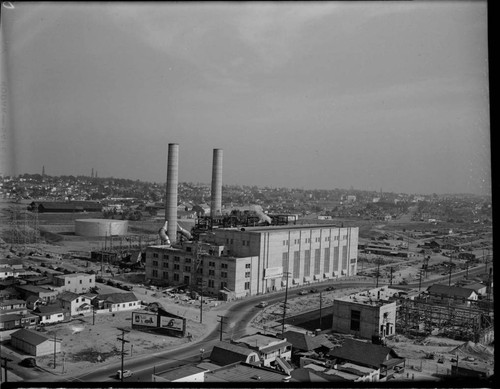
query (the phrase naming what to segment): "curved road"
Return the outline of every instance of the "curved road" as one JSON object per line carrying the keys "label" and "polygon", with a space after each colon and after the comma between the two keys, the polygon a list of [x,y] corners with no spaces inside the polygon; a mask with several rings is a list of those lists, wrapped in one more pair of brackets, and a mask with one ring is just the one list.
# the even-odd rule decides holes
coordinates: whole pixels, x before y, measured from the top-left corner
{"label": "curved road", "polygon": [[[202,340],[175,349],[149,355],[141,356],[131,360],[126,358],[124,368],[135,372],[132,377],[123,380],[127,382],[150,382],[152,373],[167,370],[171,368],[194,363],[209,356],[212,348],[220,340],[220,327],[217,327]],[[269,295],[254,296],[235,304],[228,308],[224,321],[223,330],[223,339],[238,338],[246,334],[248,326],[254,316],[262,310],[255,305],[260,301],[266,301],[270,304],[284,301],[285,292],[276,292]],[[121,363],[114,363],[74,377],[53,376],[52,381],[103,382],[107,381],[120,382],[115,377],[116,371],[121,368]],[[338,281],[333,283],[335,289],[341,289],[357,287],[374,286],[375,279],[368,280]],[[292,299],[298,296],[300,290],[312,288],[311,284],[307,287],[288,289],[288,298]],[[437,279],[422,281],[421,286],[424,287],[443,280],[448,280],[448,275]],[[484,266],[469,269],[469,277],[484,272]],[[452,274],[452,281],[465,277],[465,270]],[[396,285],[400,288],[408,289],[418,287],[418,282],[407,285]],[[319,290],[325,290],[327,286],[331,287],[332,283],[313,286]],[[203,356],[200,351],[201,347],[204,351]],[[314,315],[314,311],[309,314]]]}

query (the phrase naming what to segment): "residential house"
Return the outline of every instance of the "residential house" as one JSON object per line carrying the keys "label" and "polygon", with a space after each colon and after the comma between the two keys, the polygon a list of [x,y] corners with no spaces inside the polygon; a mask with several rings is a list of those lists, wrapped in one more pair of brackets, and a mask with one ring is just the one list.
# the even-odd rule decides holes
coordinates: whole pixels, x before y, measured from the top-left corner
{"label": "residential house", "polygon": [[95,297],[92,302],[96,309],[105,309],[111,312],[131,310],[137,309],[141,307],[141,300],[136,297],[134,293],[130,292],[120,293],[100,294]]}
{"label": "residential house", "polygon": [[88,292],[91,288],[95,287],[95,274],[77,273],[75,274],[67,274],[54,277],[54,283],[57,288],[61,291],[67,291],[80,294]]}
{"label": "residential house", "polygon": [[9,330],[17,328],[35,327],[39,320],[38,316],[33,314],[20,311],[22,312],[9,312],[7,313],[3,312],[0,316],[0,330]]}
{"label": "residential house", "polygon": [[15,287],[17,291],[21,294],[21,298],[27,301],[30,296],[34,296],[40,299],[43,303],[48,304],[56,301],[59,292],[53,290],[46,287],[31,285],[16,285]]}
{"label": "residential house", "polygon": [[[374,381],[385,380],[393,370],[395,366],[400,366],[405,364],[405,359],[398,356],[393,349],[385,346],[347,338],[341,347],[334,347],[328,354],[328,356],[335,359],[338,365],[348,363],[375,369],[376,372],[370,374],[370,380]],[[353,367],[348,364],[347,367]]]}
{"label": "residential house", "polygon": [[2,313],[10,313],[7,311],[19,311],[19,310],[27,312],[26,300],[14,299],[8,299],[0,302],[0,311],[2,311]]}
{"label": "residential house", "polygon": [[259,354],[255,351],[246,347],[226,342],[221,341],[213,347],[210,357],[211,362],[221,366],[229,365],[229,364],[241,361],[246,363],[250,363],[260,365]]}
{"label": "residential house", "polygon": [[316,336],[312,336],[306,333],[291,330],[283,333],[282,337],[288,339],[286,340],[292,344],[292,356],[291,361],[298,365],[300,360],[300,356],[310,352],[319,353],[327,353],[330,349],[334,347],[334,344],[329,341],[324,334],[321,334]]}
{"label": "residential house", "polygon": [[470,306],[472,301],[478,301],[478,294],[474,290],[456,286],[451,286],[438,284],[434,284],[427,288],[428,298],[430,302],[444,303],[465,304],[466,306]]}
{"label": "residential house", "polygon": [[257,352],[261,361],[263,366],[272,367],[279,366],[277,361],[278,357],[282,360],[289,361],[291,360],[291,352],[292,346],[290,342],[288,342],[286,338],[282,339],[258,333],[251,335],[245,336],[233,342],[238,345],[243,345]]}
{"label": "residential house", "polygon": [[62,308],[70,313],[71,316],[74,316],[82,314],[88,314],[92,313],[92,300],[90,297],[83,295],[79,295],[75,293],[71,292],[63,292],[58,299]]}
{"label": "residential house", "polygon": [[0,267],[0,279],[5,279],[9,277],[14,277],[14,269],[10,267]]}
{"label": "residential house", "polygon": [[475,291],[479,298],[480,295],[481,296],[483,297],[487,295],[487,286],[486,284],[478,283],[474,283],[470,284],[466,284],[462,286],[465,289],[469,289]]}
{"label": "residential house", "polygon": [[21,329],[11,334],[11,338],[10,342],[13,347],[20,350],[24,353],[30,355],[37,356],[50,355],[54,353],[54,350],[57,353],[61,352],[61,344],[60,340],[48,337],[45,336],[37,332],[26,329]]}
{"label": "residential house", "polygon": [[69,313],[65,313],[65,311],[60,307],[53,305],[46,306],[39,306],[32,312],[40,317],[39,324],[52,324],[65,321],[65,320],[69,319]]}

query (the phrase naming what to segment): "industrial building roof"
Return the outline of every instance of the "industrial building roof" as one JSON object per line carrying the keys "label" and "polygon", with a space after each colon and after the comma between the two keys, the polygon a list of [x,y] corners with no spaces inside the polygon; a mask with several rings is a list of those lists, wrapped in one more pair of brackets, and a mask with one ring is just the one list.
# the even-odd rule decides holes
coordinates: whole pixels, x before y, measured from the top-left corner
{"label": "industrial building roof", "polygon": [[246,227],[237,230],[243,231],[254,232],[264,232],[284,230],[284,231],[291,230],[318,228],[324,229],[327,228],[336,228],[334,229],[343,228],[347,229],[352,228],[359,228],[357,227],[342,227],[338,225],[332,224],[298,224],[296,225],[292,225],[270,226],[266,226]]}

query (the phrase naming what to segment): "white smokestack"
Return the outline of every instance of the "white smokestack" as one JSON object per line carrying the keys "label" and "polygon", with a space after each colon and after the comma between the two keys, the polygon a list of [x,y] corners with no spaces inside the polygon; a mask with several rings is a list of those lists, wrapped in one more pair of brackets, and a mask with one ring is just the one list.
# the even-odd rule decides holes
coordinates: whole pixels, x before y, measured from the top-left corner
{"label": "white smokestack", "polygon": [[211,218],[221,214],[222,210],[222,175],[223,153],[223,149],[214,149],[213,152],[212,178],[211,195]]}
{"label": "white smokestack", "polygon": [[168,147],[167,177],[166,186],[165,213],[165,219],[168,223],[167,234],[171,241],[171,242],[175,243],[177,234],[177,214],[178,192],[178,165],[179,145],[171,143]]}

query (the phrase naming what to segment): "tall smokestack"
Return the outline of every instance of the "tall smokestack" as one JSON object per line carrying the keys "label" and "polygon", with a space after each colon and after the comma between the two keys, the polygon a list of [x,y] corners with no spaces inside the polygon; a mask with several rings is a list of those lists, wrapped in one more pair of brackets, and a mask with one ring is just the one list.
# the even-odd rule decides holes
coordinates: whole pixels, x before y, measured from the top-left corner
{"label": "tall smokestack", "polygon": [[213,152],[212,178],[211,195],[211,218],[221,214],[222,202],[222,173],[223,149],[214,149]]}
{"label": "tall smokestack", "polygon": [[177,213],[178,191],[178,165],[179,145],[171,143],[168,146],[167,178],[166,183],[165,215],[165,220],[168,221],[167,234],[172,243],[176,243],[177,229]]}

